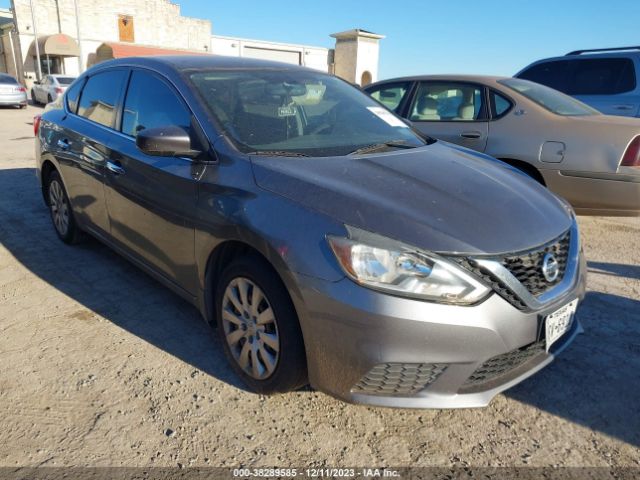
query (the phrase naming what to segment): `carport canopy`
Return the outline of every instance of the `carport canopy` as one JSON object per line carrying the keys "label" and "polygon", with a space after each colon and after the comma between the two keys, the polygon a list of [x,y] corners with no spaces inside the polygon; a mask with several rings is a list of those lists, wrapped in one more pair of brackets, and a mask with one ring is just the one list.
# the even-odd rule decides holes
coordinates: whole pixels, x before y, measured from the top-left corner
{"label": "carport canopy", "polygon": [[[37,38],[38,43],[38,47],[40,55],[46,55],[66,57],[79,57],[79,48],[75,39],[65,34],[55,34],[53,35],[41,36]],[[36,55],[35,41],[33,41],[29,49],[29,55],[34,56]]]}

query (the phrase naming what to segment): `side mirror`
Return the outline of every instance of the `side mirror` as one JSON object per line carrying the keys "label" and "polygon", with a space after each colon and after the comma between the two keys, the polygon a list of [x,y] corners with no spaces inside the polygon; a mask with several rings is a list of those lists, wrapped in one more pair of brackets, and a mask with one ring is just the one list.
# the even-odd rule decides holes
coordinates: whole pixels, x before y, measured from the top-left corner
{"label": "side mirror", "polygon": [[136,145],[140,150],[148,155],[155,156],[168,156],[194,158],[198,156],[202,153],[200,150],[192,148],[193,141],[188,131],[181,127],[175,126],[166,126],[154,128],[144,129],[139,131],[136,138]]}
{"label": "side mirror", "polygon": [[40,80],[34,80],[33,84],[34,83],[36,85],[40,85],[41,81],[40,83]]}

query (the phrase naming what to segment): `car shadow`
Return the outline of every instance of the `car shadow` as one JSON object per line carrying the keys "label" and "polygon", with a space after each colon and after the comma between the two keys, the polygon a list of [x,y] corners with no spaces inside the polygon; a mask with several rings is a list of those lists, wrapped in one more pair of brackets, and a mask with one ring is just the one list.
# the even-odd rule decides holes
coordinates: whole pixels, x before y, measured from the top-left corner
{"label": "car shadow", "polygon": [[211,335],[211,329],[202,319],[196,308],[173,293],[104,245],[92,239],[76,246],[68,246],[58,239],[50,222],[48,211],[44,205],[33,168],[0,169],[0,243],[26,268],[56,289],[107,320],[199,370],[240,389],[247,390],[229,366],[218,339]]}
{"label": "car shadow", "polygon": [[627,277],[625,278],[640,280],[640,266],[636,265],[632,265],[612,263],[589,261],[588,264],[589,272],[620,277]]}
{"label": "car shadow", "polygon": [[505,393],[509,397],[589,428],[620,439],[635,446],[640,446],[640,301],[612,294],[599,292],[589,292],[578,311],[578,316],[585,330],[551,365],[536,375]]}

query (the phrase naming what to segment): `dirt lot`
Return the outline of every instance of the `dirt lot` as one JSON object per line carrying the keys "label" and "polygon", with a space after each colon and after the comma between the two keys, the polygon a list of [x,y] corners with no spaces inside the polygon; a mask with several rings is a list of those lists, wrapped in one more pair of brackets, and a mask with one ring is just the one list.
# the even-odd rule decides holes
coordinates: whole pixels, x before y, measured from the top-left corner
{"label": "dirt lot", "polygon": [[246,392],[238,383],[196,310],[94,240],[77,247],[65,246],[55,237],[35,179],[31,118],[38,109],[30,107],[25,111],[0,109],[0,424],[2,428],[0,466],[75,465],[100,466],[239,466],[366,466],[379,465],[496,466],[537,465],[640,466],[640,219],[584,218],[580,220],[590,270],[589,293],[579,313],[586,331],[559,360],[538,375],[498,397],[485,409],[449,411],[415,411],[369,408],[344,404],[320,393],[305,391],[269,398]]}

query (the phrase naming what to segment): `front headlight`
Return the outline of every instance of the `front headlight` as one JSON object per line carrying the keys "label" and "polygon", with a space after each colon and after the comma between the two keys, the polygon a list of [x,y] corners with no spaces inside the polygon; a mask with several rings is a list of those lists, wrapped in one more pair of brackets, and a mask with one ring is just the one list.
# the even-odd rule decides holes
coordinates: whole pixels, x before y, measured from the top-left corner
{"label": "front headlight", "polygon": [[328,241],[342,268],[349,277],[363,286],[398,295],[443,303],[466,305],[476,303],[490,293],[490,289],[461,267],[437,255],[421,251],[390,239],[349,227],[352,238],[329,236]]}

